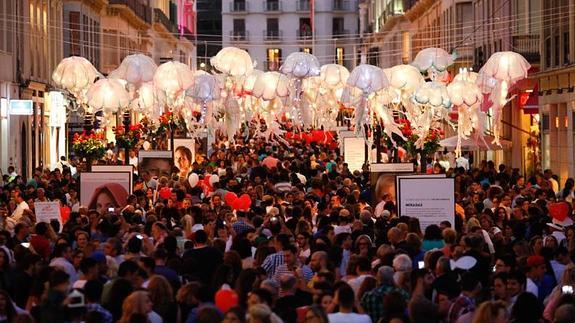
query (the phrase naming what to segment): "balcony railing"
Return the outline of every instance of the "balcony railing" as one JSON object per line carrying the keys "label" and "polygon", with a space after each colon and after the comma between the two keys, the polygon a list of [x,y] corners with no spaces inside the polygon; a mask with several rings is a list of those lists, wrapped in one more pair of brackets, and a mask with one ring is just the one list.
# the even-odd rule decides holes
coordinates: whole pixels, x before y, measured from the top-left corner
{"label": "balcony railing", "polygon": [[243,30],[233,30],[235,31],[230,31],[230,41],[234,42],[241,41],[247,41],[249,38],[249,31]]}
{"label": "balcony railing", "polygon": [[148,5],[141,2],[137,0],[109,0],[109,5],[123,5],[127,7],[138,17],[142,20],[149,24],[151,23],[152,19],[151,9]]}
{"label": "balcony railing", "polygon": [[277,1],[264,1],[263,4],[263,11],[270,12],[278,12],[282,10],[281,2]]}
{"label": "balcony railing", "polygon": [[298,29],[296,32],[298,40],[304,40],[311,39],[313,35],[313,34],[311,31],[307,30],[302,30]]}
{"label": "balcony railing", "polygon": [[281,40],[283,32],[280,30],[264,30],[263,33],[264,40],[269,41],[274,41]]}
{"label": "balcony railing", "polygon": [[540,47],[539,35],[514,35],[512,38],[512,50],[520,54],[526,58],[530,63],[540,63]]}
{"label": "balcony railing", "polygon": [[351,0],[332,0],[332,10],[335,11],[351,11],[356,10],[357,5],[355,1]]}
{"label": "balcony railing", "polygon": [[157,8],[154,8],[154,22],[163,25],[169,32],[174,34],[178,33],[178,29],[176,25],[174,25],[161,9]]}
{"label": "balcony railing", "polygon": [[296,4],[296,11],[310,11],[310,0],[298,0]]}
{"label": "balcony railing", "polygon": [[350,34],[349,30],[341,29],[339,30],[333,30],[332,32],[333,38],[341,38],[345,37],[345,36]]}
{"label": "balcony railing", "polygon": [[230,12],[247,12],[248,10],[248,3],[246,2],[238,2],[234,1],[229,4],[230,6]]}

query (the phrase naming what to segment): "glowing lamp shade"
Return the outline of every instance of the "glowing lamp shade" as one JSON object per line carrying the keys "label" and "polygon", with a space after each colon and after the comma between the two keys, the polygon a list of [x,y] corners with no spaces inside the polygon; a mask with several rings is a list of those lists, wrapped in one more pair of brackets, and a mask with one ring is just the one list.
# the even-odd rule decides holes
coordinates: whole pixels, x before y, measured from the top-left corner
{"label": "glowing lamp shade", "polygon": [[151,57],[141,54],[133,54],[125,57],[118,68],[109,74],[109,78],[116,78],[125,80],[130,84],[140,85],[145,82],[149,82],[153,80],[157,66]]}
{"label": "glowing lamp shade", "polygon": [[354,68],[349,77],[347,81],[348,86],[357,88],[361,90],[364,94],[369,94],[381,90],[389,85],[387,78],[384,73],[383,70],[378,67],[372,65],[366,64],[361,64]]}
{"label": "glowing lamp shade", "polygon": [[120,81],[116,79],[102,79],[91,85],[86,94],[88,107],[89,106],[95,111],[103,110],[105,112],[116,112],[128,106],[130,102],[130,98],[124,84]]}
{"label": "glowing lamp shade", "polygon": [[255,83],[258,78],[259,77],[265,73],[261,71],[255,69],[250,72],[243,78],[243,82],[242,84],[243,90],[249,93],[253,91]]}
{"label": "glowing lamp shade", "polygon": [[131,103],[136,104],[138,110],[145,112],[151,113],[157,110],[161,110],[165,102],[165,96],[162,91],[159,91],[152,82],[147,82],[142,84],[138,90],[138,98]]}
{"label": "glowing lamp shade", "polygon": [[333,88],[337,88],[345,86],[350,74],[347,68],[341,65],[335,64],[326,64],[321,67],[321,71],[320,76],[323,83],[328,87]]}
{"label": "glowing lamp shade", "polygon": [[410,93],[414,91],[424,82],[424,78],[416,67],[409,65],[397,65],[392,67],[388,70],[386,74],[389,80],[390,86],[395,89]]}
{"label": "glowing lamp shade", "polygon": [[462,79],[458,79],[450,83],[447,87],[447,92],[452,103],[456,106],[465,106],[470,107],[479,104],[483,100],[483,95],[479,87],[473,82]]}
{"label": "glowing lamp shade", "polygon": [[451,103],[450,98],[448,94],[446,86],[444,84],[437,82],[426,82],[421,85],[415,92],[413,96],[414,101],[418,104],[425,105],[435,108],[451,108]]}
{"label": "glowing lamp shade", "polygon": [[89,61],[82,57],[72,56],[62,60],[58,65],[52,75],[52,78],[56,85],[73,93],[81,91],[91,85],[97,77],[101,77],[101,75]]}
{"label": "glowing lamp shade", "polygon": [[512,84],[519,80],[526,78],[528,70],[531,66],[523,56],[514,52],[507,51],[505,52],[497,52],[491,55],[485,65],[481,68],[480,73],[494,78],[501,81],[505,81]]}
{"label": "glowing lamp shade", "polygon": [[290,54],[280,68],[280,71],[284,74],[291,77],[298,78],[303,78],[315,76],[320,76],[320,65],[318,59],[313,55],[308,53],[302,52],[295,52]]}
{"label": "glowing lamp shade", "polygon": [[176,94],[185,90],[192,86],[194,83],[194,74],[186,64],[174,61],[170,61],[160,65],[155,72],[153,79],[157,88],[169,94]]}
{"label": "glowing lamp shade", "polygon": [[211,65],[215,67],[219,71],[225,74],[236,77],[244,76],[252,70],[253,70],[254,65],[249,54],[244,50],[234,47],[226,47],[222,49],[213,57],[210,60]]}
{"label": "glowing lamp shade", "polygon": [[445,71],[448,67],[454,63],[454,57],[443,49],[439,48],[427,48],[420,51],[416,56],[411,65],[415,66],[419,71],[424,72],[430,69],[433,69],[439,72]]}
{"label": "glowing lamp shade", "polygon": [[259,98],[266,100],[271,100],[277,98],[283,98],[289,96],[289,81],[287,77],[283,74],[276,72],[265,72],[256,79],[253,89],[252,94],[254,97]]}
{"label": "glowing lamp shade", "polygon": [[216,100],[220,98],[220,91],[221,91],[218,80],[215,76],[209,74],[197,76],[194,85],[191,89],[191,93],[187,93],[195,99],[202,102],[207,102]]}

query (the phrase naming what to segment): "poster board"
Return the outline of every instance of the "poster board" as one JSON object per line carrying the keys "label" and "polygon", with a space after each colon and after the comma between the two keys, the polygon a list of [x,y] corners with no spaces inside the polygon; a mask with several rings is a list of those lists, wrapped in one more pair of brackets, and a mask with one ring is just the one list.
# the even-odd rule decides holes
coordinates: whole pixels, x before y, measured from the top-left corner
{"label": "poster board", "polygon": [[396,176],[404,174],[410,174],[414,172],[414,167],[413,163],[388,163],[382,164],[378,163],[370,164],[370,181],[372,204],[378,212],[382,209],[383,205],[387,201],[397,204],[396,193]]}
{"label": "poster board", "polygon": [[192,166],[195,160],[195,148],[197,145],[194,139],[188,138],[190,139],[174,139],[174,154],[173,165],[180,170],[179,177],[186,177],[191,172]]}
{"label": "poster board", "polygon": [[91,209],[96,209],[100,214],[104,214],[108,212],[108,208],[112,207],[116,209],[122,208],[126,205],[128,196],[132,185],[130,181],[130,173],[126,172],[84,172],[80,174],[80,204]]}
{"label": "poster board", "polygon": [[366,142],[364,138],[353,136],[355,137],[347,137],[343,138],[344,156],[344,162],[348,164],[349,170],[352,172],[357,171],[355,170],[361,171],[366,159],[365,157],[366,149]]}
{"label": "poster board", "polygon": [[174,164],[173,161],[172,151],[139,151],[139,160],[138,162],[140,175],[144,171],[149,171],[152,177],[159,178],[164,176],[170,178],[171,176],[172,168]]}
{"label": "poster board", "polygon": [[62,224],[59,202],[35,202],[34,205],[35,208],[36,222],[43,222],[50,223],[50,220],[56,219]]}
{"label": "poster board", "polygon": [[[93,165],[92,168],[92,172],[115,172],[113,173],[119,172],[123,173],[126,172],[130,173],[130,183],[134,184],[133,183],[134,166],[132,165]],[[132,186],[130,186],[130,194],[132,194]]]}
{"label": "poster board", "polygon": [[443,221],[449,221],[453,227],[455,224],[455,204],[454,179],[445,177],[445,174],[429,175],[397,176],[397,199],[398,215],[403,216],[418,217],[422,231],[428,226],[432,224],[438,224]]}

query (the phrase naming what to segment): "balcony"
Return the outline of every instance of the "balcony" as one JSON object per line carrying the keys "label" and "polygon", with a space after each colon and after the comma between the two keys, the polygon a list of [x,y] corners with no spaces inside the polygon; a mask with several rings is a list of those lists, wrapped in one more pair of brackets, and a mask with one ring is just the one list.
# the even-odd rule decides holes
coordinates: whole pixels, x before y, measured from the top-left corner
{"label": "balcony", "polygon": [[309,30],[303,30],[300,29],[296,30],[297,39],[300,40],[308,40],[312,39],[313,35],[313,33]]}
{"label": "balcony", "polygon": [[264,1],[262,5],[263,9],[263,11],[268,12],[281,12],[282,9],[281,2],[277,1]]}
{"label": "balcony", "polygon": [[233,42],[238,42],[245,41],[249,40],[249,31],[243,30],[233,30],[235,31],[230,31],[230,41]]}
{"label": "balcony", "polygon": [[144,4],[137,0],[109,0],[109,5],[124,6],[131,10],[134,15],[146,23],[151,25],[152,20],[150,7],[148,5]]}
{"label": "balcony", "polygon": [[235,13],[244,13],[248,11],[248,6],[249,4],[245,2],[238,2],[234,1],[229,4],[230,6],[230,10],[228,11]]}
{"label": "balcony", "polygon": [[306,11],[306,12],[310,11],[311,6],[310,5],[310,0],[297,0],[296,7],[296,11]]}
{"label": "balcony", "polygon": [[278,41],[282,39],[283,32],[280,30],[264,30],[263,33],[263,37],[265,41]]}
{"label": "balcony", "polygon": [[540,64],[540,47],[539,35],[513,35],[512,38],[512,50],[524,56],[526,60],[530,63]]}
{"label": "balcony", "polygon": [[333,30],[332,33],[333,38],[343,38],[349,35],[351,31],[343,29],[341,30]]}
{"label": "balcony", "polygon": [[178,33],[178,29],[176,25],[174,25],[161,9],[157,8],[154,8],[154,23],[157,23],[162,25],[169,33],[176,34]]}
{"label": "balcony", "polygon": [[357,10],[357,6],[355,1],[349,0],[333,0],[332,5],[332,10],[335,11],[352,11]]}

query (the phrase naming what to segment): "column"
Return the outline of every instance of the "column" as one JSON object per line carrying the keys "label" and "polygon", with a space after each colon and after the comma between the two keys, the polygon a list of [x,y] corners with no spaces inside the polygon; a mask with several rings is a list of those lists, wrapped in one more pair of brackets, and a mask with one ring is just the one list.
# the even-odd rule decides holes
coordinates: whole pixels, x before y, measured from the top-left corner
{"label": "column", "polygon": [[[359,3],[359,27],[360,39],[362,39],[363,40],[366,29],[366,22],[368,13],[367,8],[368,4],[365,2],[361,2],[363,3]],[[367,44],[362,44],[361,47],[361,53],[360,62],[363,64],[367,63],[367,53],[369,45],[368,41]]]}

